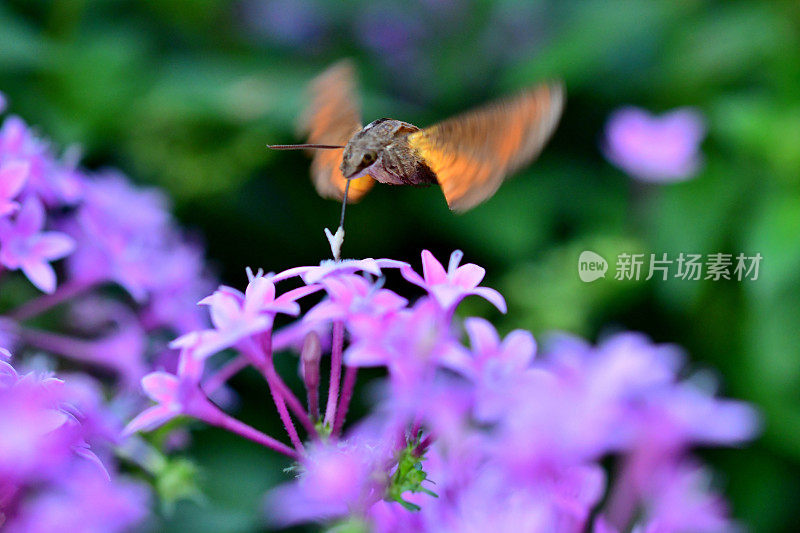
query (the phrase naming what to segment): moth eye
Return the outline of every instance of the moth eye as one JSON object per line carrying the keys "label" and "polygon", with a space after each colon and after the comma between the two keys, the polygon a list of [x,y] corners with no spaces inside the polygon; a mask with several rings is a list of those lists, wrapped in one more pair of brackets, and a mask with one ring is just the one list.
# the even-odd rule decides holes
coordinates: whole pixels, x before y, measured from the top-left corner
{"label": "moth eye", "polygon": [[368,152],[363,155],[362,160],[362,164],[364,165],[368,165],[372,163],[376,160],[376,156],[375,152]]}

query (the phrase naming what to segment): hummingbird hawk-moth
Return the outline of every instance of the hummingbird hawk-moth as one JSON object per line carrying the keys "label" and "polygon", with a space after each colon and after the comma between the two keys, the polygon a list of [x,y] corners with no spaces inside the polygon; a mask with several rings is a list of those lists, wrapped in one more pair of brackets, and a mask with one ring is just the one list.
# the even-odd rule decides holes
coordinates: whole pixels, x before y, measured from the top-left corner
{"label": "hummingbird hawk-moth", "polygon": [[450,209],[456,211],[468,210],[492,196],[507,176],[532,161],[541,151],[554,130],[563,109],[564,91],[561,83],[545,83],[422,129],[412,124],[394,119],[382,118],[362,127],[356,95],[354,69],[349,61],[334,64],[311,83],[311,102],[301,122],[303,132],[307,135],[308,145],[271,145],[276,149],[304,148],[315,149],[310,170],[313,182],[320,196],[351,202],[358,201],[377,182],[395,185],[440,185]]}

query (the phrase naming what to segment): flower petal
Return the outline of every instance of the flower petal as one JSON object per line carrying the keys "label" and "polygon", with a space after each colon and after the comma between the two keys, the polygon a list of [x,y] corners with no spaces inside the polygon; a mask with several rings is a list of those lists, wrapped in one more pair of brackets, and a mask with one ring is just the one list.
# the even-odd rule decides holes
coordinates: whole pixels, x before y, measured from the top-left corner
{"label": "flower petal", "polygon": [[487,320],[477,317],[471,317],[464,320],[464,325],[470,340],[470,344],[474,352],[480,355],[488,356],[496,352],[500,344],[500,339],[494,327]]}
{"label": "flower petal", "polygon": [[471,291],[469,294],[477,295],[485,299],[494,305],[500,312],[505,313],[507,312],[507,306],[504,297],[496,290],[486,287],[478,287]]}
{"label": "flower petal", "polygon": [[45,211],[40,201],[32,196],[26,199],[18,213],[15,222],[15,228],[17,233],[25,237],[29,237],[37,233],[43,228],[45,220]]}
{"label": "flower petal", "polygon": [[400,269],[401,275],[409,282],[415,285],[425,288],[426,284],[425,280],[416,272],[409,266],[405,266]]}
{"label": "flower petal", "polygon": [[214,292],[210,301],[210,313],[212,321],[215,327],[221,330],[229,329],[235,326],[240,319],[242,314],[241,303],[234,295],[221,291]]}
{"label": "flower petal", "polygon": [[3,165],[0,169],[0,197],[9,200],[15,198],[19,193],[24,185],[28,177],[30,169],[30,163],[26,161],[14,161]]}
{"label": "flower petal", "polygon": [[319,285],[307,285],[290,290],[276,298],[274,302],[293,302],[306,296],[321,290],[323,287]]}
{"label": "flower petal", "polygon": [[123,435],[127,436],[140,431],[151,431],[161,426],[176,416],[178,412],[165,406],[157,405],[145,410],[132,420],[123,430]]}
{"label": "flower petal", "polygon": [[31,261],[26,261],[21,265],[21,269],[28,279],[38,288],[45,293],[50,294],[54,292],[56,287],[56,274],[52,267],[47,262]]}
{"label": "flower petal", "polygon": [[536,351],[536,343],[534,337],[530,332],[523,330],[514,330],[506,336],[502,343],[501,354],[506,363],[516,369],[522,370],[528,367],[533,359]]}
{"label": "flower petal", "polygon": [[423,274],[426,283],[430,285],[433,284],[443,283],[447,281],[447,274],[441,263],[435,258],[431,252],[427,250],[423,250],[422,254]]}
{"label": "flower petal", "polygon": [[385,350],[373,345],[369,345],[365,343],[358,343],[347,349],[344,355],[344,360],[347,365],[351,366],[364,367],[383,366],[388,364],[391,359],[391,355]]}
{"label": "flower petal", "polygon": [[336,319],[343,319],[346,315],[346,311],[339,305],[329,300],[326,300],[321,302],[307,312],[303,318],[303,322],[324,322]]}
{"label": "flower petal", "polygon": [[72,238],[65,234],[58,232],[45,232],[35,236],[31,252],[34,255],[39,258],[50,261],[56,260],[65,257],[74,251],[76,244]]}
{"label": "flower petal", "polygon": [[151,399],[160,403],[169,403],[176,401],[179,385],[179,378],[172,374],[161,371],[157,371],[144,376],[141,381],[142,388]]}
{"label": "flower petal", "polygon": [[468,290],[472,289],[478,286],[485,276],[485,269],[475,264],[469,263],[457,268],[452,278],[452,282],[461,287]]}
{"label": "flower petal", "polygon": [[265,307],[273,302],[275,298],[275,288],[272,282],[263,277],[255,277],[248,285],[245,292],[244,311],[251,314],[257,313]]}

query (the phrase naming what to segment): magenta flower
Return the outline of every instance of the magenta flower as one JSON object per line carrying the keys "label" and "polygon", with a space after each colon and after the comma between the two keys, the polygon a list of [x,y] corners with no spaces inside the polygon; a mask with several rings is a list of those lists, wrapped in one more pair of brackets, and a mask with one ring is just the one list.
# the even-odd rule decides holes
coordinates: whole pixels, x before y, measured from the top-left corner
{"label": "magenta flower", "polygon": [[[65,224],[63,229],[77,241],[77,249],[67,262],[68,270],[72,278],[87,284],[113,280],[127,290],[136,301],[144,302],[157,285],[157,281],[164,271],[153,266],[168,261],[183,244],[177,231],[171,224],[166,199],[161,192],[153,189],[136,189],[122,176],[116,173],[110,172],[86,182],[85,196],[75,217]],[[198,269],[186,268],[186,274]]]}
{"label": "magenta flower", "polygon": [[351,513],[358,515],[365,513],[370,506],[382,498],[387,480],[382,469],[384,463],[391,460],[391,456],[381,442],[358,436],[338,445],[321,445],[311,448],[301,464],[301,473],[297,482],[277,488],[269,494],[267,500],[267,513],[269,520],[279,525],[286,525],[309,520],[318,521],[346,516]]}
{"label": "magenta flower", "polygon": [[16,116],[8,116],[0,128],[0,165],[13,161],[26,161],[29,165],[29,172],[26,189],[37,196],[47,207],[73,205],[81,198],[84,182],[82,176],[78,173],[72,161],[59,161],[54,155],[48,142],[37,137],[22,119]]}
{"label": "magenta flower", "polygon": [[199,388],[197,382],[191,379],[183,378],[164,372],[153,372],[142,378],[141,385],[146,395],[158,404],[145,410],[130,422],[124,430],[124,434],[130,434],[140,431],[151,431],[180,415],[185,414],[199,419],[210,418],[209,413],[213,414],[216,410]]}
{"label": "magenta flower", "polygon": [[8,524],[7,533],[46,533],[59,530],[66,531],[121,533],[128,531],[145,517],[147,512],[148,492],[144,485],[124,480],[110,480],[96,471],[84,465],[75,465],[63,474],[63,479],[48,490],[35,494],[30,500],[23,502],[17,512],[18,516]]}
{"label": "magenta flower", "polygon": [[19,203],[12,201],[20,192],[26,182],[29,170],[28,163],[21,161],[16,161],[0,165],[0,218],[15,213],[19,208]]}
{"label": "magenta flower", "polygon": [[41,204],[36,198],[30,197],[23,204],[14,221],[0,220],[0,264],[12,270],[20,269],[37,288],[47,293],[52,293],[56,287],[56,274],[49,262],[62,258],[70,254],[75,249],[75,242],[65,234],[58,232],[43,232],[45,221],[45,213]]}
{"label": "magenta flower", "polygon": [[643,110],[630,107],[615,111],[608,121],[605,132],[604,149],[607,158],[614,164],[632,176],[643,181],[667,183],[689,179],[697,172],[701,161],[700,145],[705,135],[704,120],[698,111],[688,108],[679,109],[657,117]]}
{"label": "magenta flower", "polygon": [[494,418],[502,414],[505,409],[510,408],[509,401],[512,397],[508,391],[521,387],[521,381],[529,377],[530,372],[534,371],[531,365],[536,351],[536,343],[530,332],[522,330],[514,330],[501,342],[495,328],[486,320],[474,317],[466,319],[464,325],[469,337],[473,353],[454,352],[459,358],[444,362],[448,367],[460,373],[474,382],[476,386],[476,417],[483,420]]}
{"label": "magenta flower", "polygon": [[258,333],[271,330],[275,314],[298,315],[300,308],[296,300],[321,289],[321,286],[306,286],[286,292],[276,298],[275,287],[271,279],[262,275],[253,276],[244,293],[230,287],[222,286],[210,296],[201,300],[198,304],[208,306],[214,329],[187,333],[171,343],[172,348],[191,348],[194,358],[204,359],[214,354]]}
{"label": "magenta flower", "polygon": [[710,478],[709,473],[697,465],[690,463],[666,466],[650,472],[646,481],[643,526],[639,527],[648,533],[665,533],[675,531],[691,531],[701,533],[718,533],[739,529],[729,520],[727,505],[721,497],[710,490]]}
{"label": "magenta flower", "polygon": [[93,452],[94,445],[109,445],[116,434],[110,430],[111,413],[101,404],[99,391],[93,390],[84,383],[62,381],[46,374],[32,372],[20,374],[8,362],[0,361],[0,493],[0,512],[3,518],[3,530],[12,532],[49,531],[55,526],[84,531],[126,531],[145,516],[146,492],[144,488],[119,479]]}
{"label": "magenta flower", "polygon": [[485,276],[485,269],[477,265],[471,263],[459,266],[463,253],[459,250],[454,251],[451,255],[447,272],[443,267],[428,250],[422,250],[423,278],[408,266],[401,269],[401,273],[406,280],[425,289],[439,304],[443,309],[452,311],[464,297],[471,295],[479,296],[490,302],[503,313],[507,311],[505,299],[494,289],[478,286]]}
{"label": "magenta flower", "polygon": [[348,364],[356,366],[387,366],[392,376],[412,381],[416,377],[429,374],[446,362],[459,359],[461,347],[456,343],[443,316],[442,310],[432,300],[422,299],[411,309],[405,309],[400,312],[374,316],[355,316],[349,321],[348,328],[352,336],[352,343],[345,353],[345,360]]}

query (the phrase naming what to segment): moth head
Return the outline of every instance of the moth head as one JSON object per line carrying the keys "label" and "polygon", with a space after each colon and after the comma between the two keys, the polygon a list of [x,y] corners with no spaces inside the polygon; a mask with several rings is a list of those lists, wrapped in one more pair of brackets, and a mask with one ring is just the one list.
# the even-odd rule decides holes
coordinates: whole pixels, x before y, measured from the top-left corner
{"label": "moth head", "polygon": [[372,147],[356,146],[348,145],[344,150],[341,168],[342,174],[347,178],[353,178],[357,177],[376,162],[379,157],[379,149]]}
{"label": "moth head", "polygon": [[353,136],[344,149],[341,170],[343,175],[347,178],[355,178],[366,173],[365,169],[370,167],[378,161],[389,138],[387,130],[382,124],[389,119],[380,119],[368,125]]}

